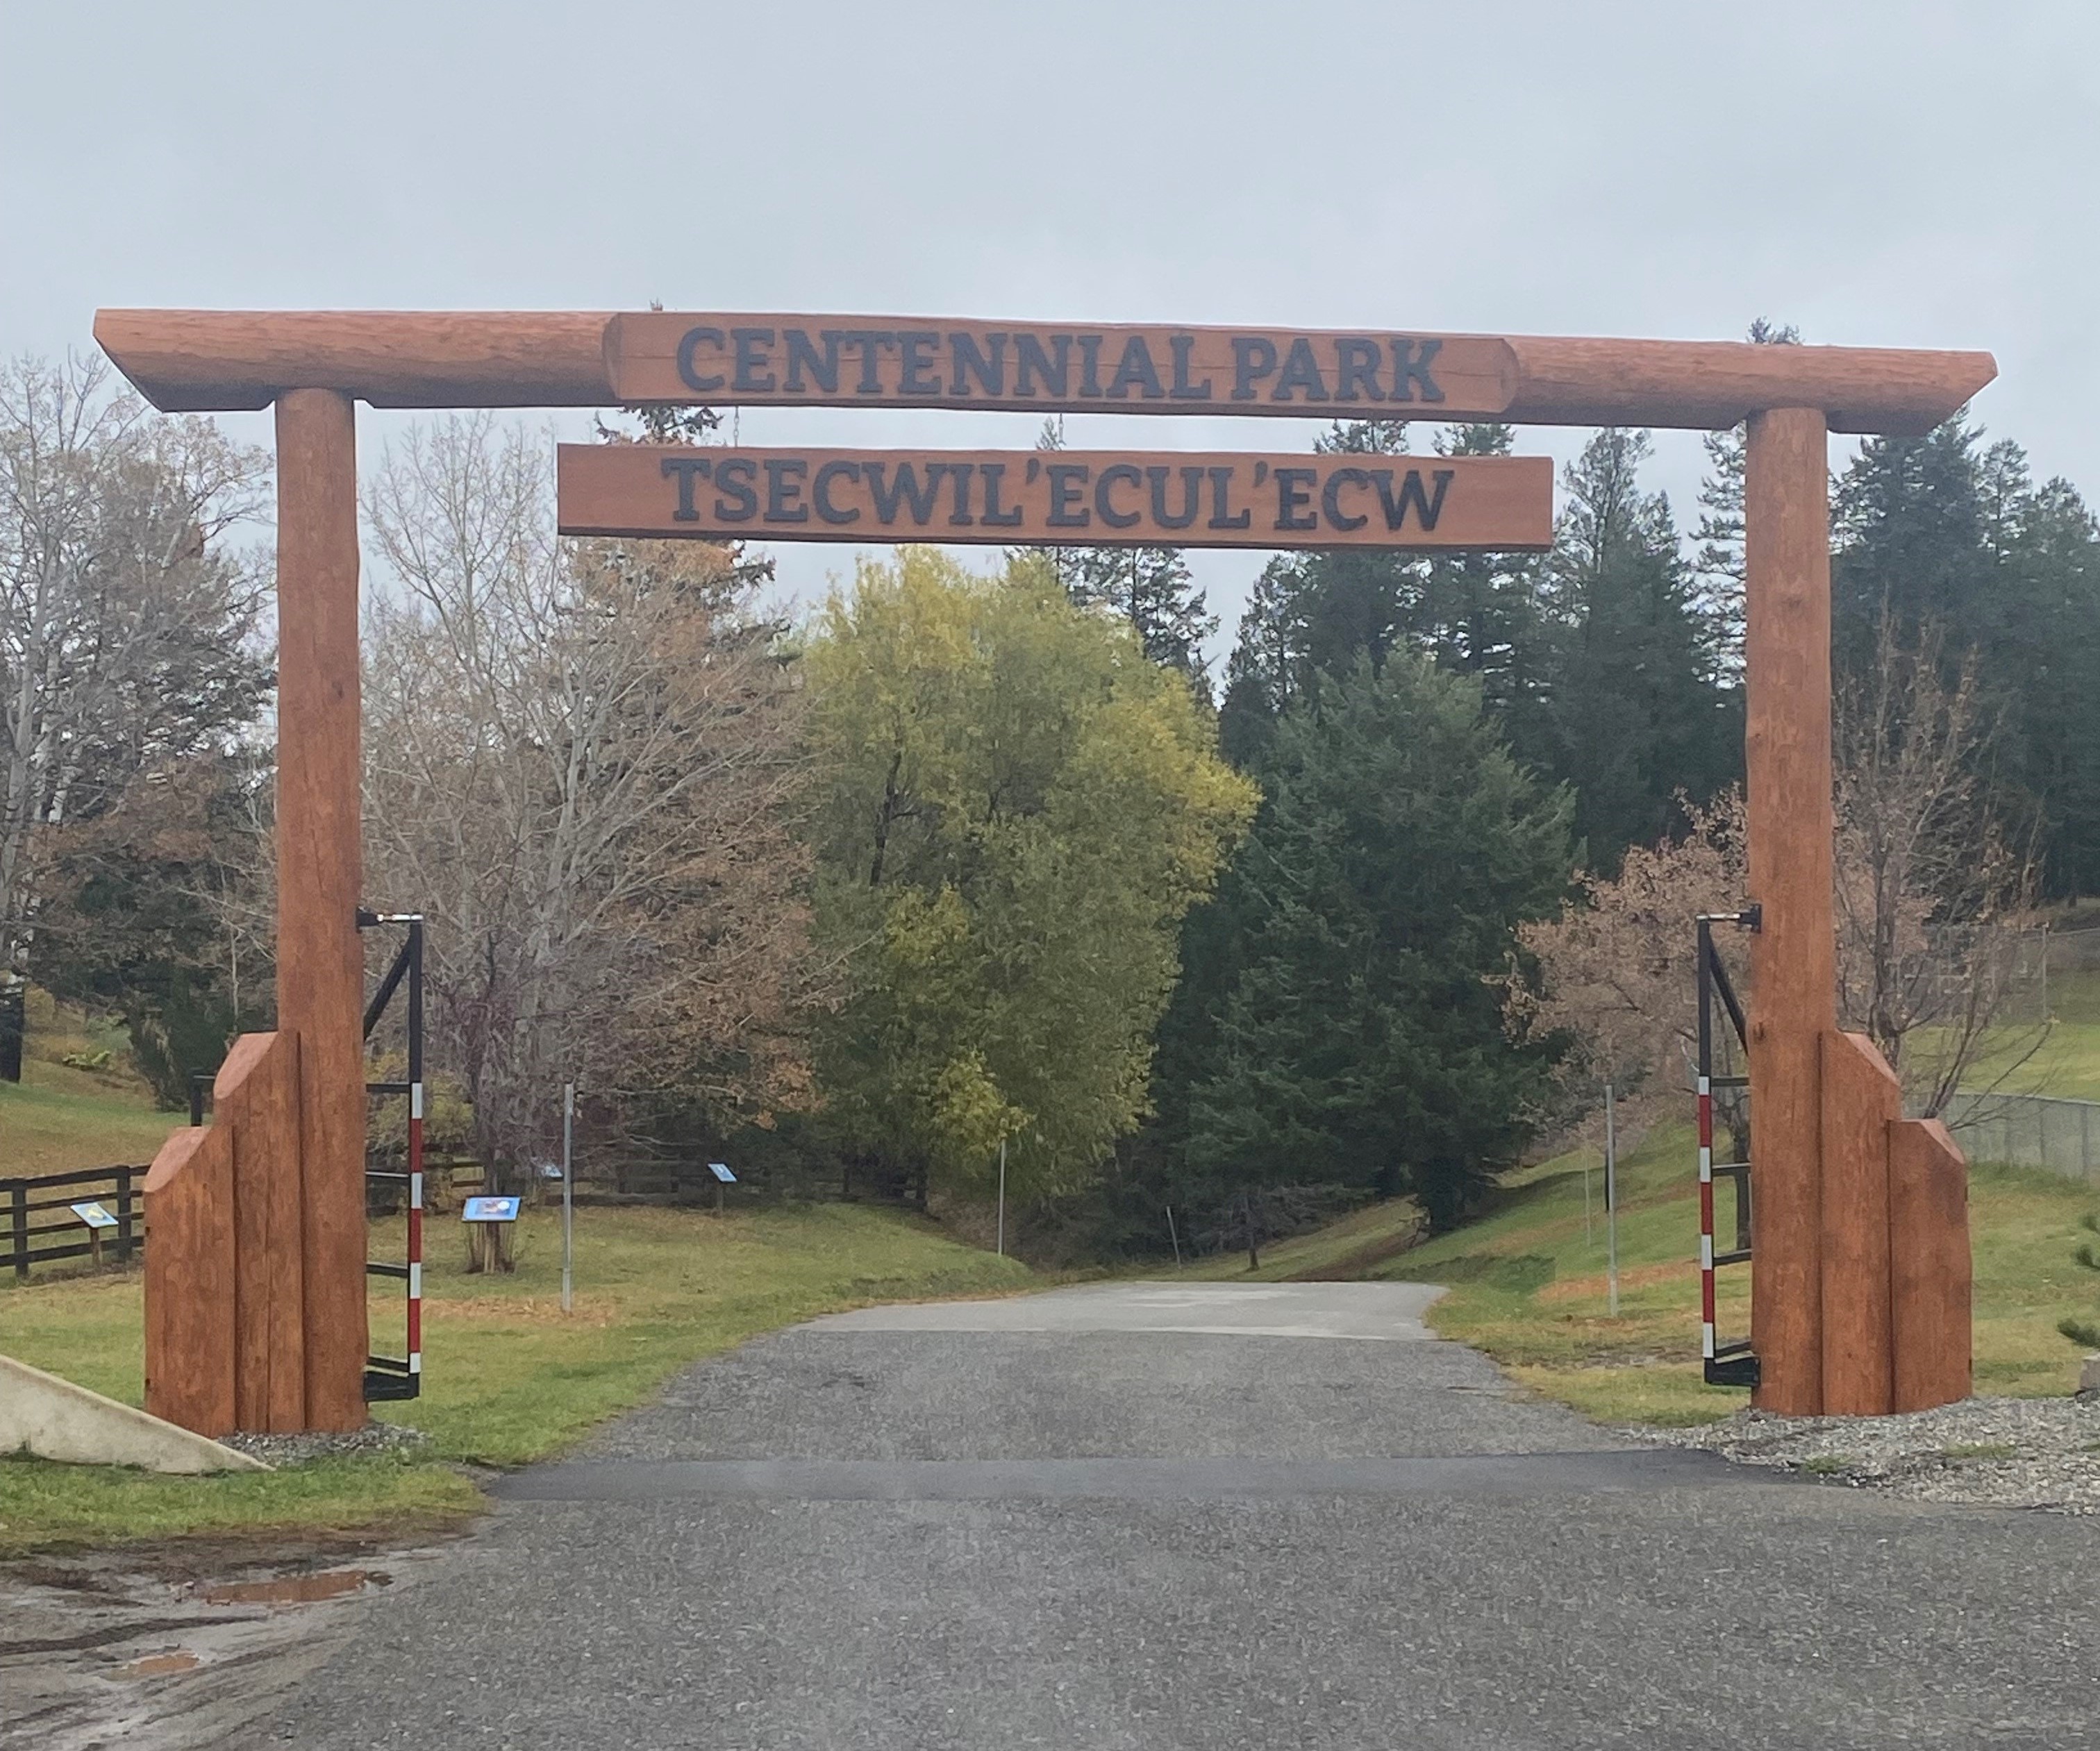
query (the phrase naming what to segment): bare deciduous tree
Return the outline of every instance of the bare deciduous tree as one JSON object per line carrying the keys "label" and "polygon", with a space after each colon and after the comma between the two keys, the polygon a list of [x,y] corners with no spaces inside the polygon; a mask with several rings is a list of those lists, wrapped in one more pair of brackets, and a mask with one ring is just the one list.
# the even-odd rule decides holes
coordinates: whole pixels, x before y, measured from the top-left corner
{"label": "bare deciduous tree", "polygon": [[59,367],[26,359],[0,370],[0,981],[25,977],[54,837],[62,827],[120,806],[129,786],[205,752],[221,752],[254,723],[267,685],[267,668],[254,644],[267,576],[258,562],[232,551],[223,537],[260,508],[269,465],[262,452],[229,442],[209,421],[160,419],[128,393],[111,393],[99,360],[71,360]]}
{"label": "bare deciduous tree", "polygon": [[367,892],[426,915],[434,1050],[466,1088],[484,1161],[503,1180],[544,1147],[559,1080],[571,1075],[613,1100],[658,1096],[755,1108],[801,1096],[805,1071],[793,1021],[810,981],[803,892],[807,865],[792,827],[801,777],[796,678],[723,549],[695,543],[560,542],[554,535],[546,445],[485,415],[440,421],[389,449],[365,498],[369,536],[395,589],[373,593],[365,639]]}
{"label": "bare deciduous tree", "polygon": [[[1958,1087],[2002,1082],[2040,1046],[2048,1024],[2011,1017],[2022,931],[2033,890],[2032,858],[2007,835],[1983,780],[1990,737],[1972,660],[1951,663],[1936,632],[1908,644],[1885,622],[1870,670],[1838,688],[1834,738],[1837,770],[1834,894],[1840,1025],[1868,1033],[1904,1083],[1907,1109],[1926,1117],[1941,1114]],[[1582,1079],[1680,1087],[1696,1034],[1694,916],[1739,910],[1747,902],[1742,798],[1732,789],[1705,809],[1686,805],[1690,829],[1681,840],[1630,850],[1616,880],[1586,876],[1559,918],[1524,928],[1521,941],[1540,968],[1537,981],[1512,973],[1507,1008],[1512,1026],[1533,1032],[1564,1030],[1575,1040],[1568,1074]],[[1736,945],[1723,941],[1741,981],[1748,972]]]}
{"label": "bare deciduous tree", "polygon": [[1925,1116],[1939,1114],[1963,1083],[1975,1083],[1987,1056],[1993,1088],[2033,1054],[2048,1030],[2045,1017],[2014,1022],[2010,1015],[2023,931],[2034,901],[2036,868],[2030,852],[2009,836],[1985,783],[1992,726],[1980,695],[1974,653],[1951,659],[1942,633],[1930,626],[1906,642],[1886,613],[1878,625],[1871,667],[1839,684],[1836,708],[1837,881],[1840,1015],[1873,1039],[1905,1083],[1907,1099]]}

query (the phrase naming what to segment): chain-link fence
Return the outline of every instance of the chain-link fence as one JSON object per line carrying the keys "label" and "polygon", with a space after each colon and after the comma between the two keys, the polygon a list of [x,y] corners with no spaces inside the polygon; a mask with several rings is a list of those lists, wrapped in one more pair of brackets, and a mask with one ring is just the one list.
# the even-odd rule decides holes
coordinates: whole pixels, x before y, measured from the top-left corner
{"label": "chain-link fence", "polygon": [[2100,1184],[2100,1101],[2025,1095],[1957,1094],[1941,1116],[1956,1131],[1957,1143],[1970,1161],[2040,1168],[2075,1180]]}

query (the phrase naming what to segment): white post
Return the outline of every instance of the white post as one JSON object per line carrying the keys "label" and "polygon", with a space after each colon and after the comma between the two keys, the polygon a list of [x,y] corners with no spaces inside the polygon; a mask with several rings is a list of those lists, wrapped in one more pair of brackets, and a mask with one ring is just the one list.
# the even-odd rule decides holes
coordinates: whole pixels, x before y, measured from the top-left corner
{"label": "white post", "polygon": [[1608,1081],[1605,1087],[1606,1127],[1604,1173],[1608,1233],[1608,1277],[1609,1317],[1617,1318],[1619,1312],[1619,1289],[1617,1261],[1615,1114],[1613,1087]]}
{"label": "white post", "polygon": [[997,1252],[999,1256],[1004,1257],[1004,1225],[1006,1178],[1007,1144],[1003,1138],[1000,1145],[997,1210]]}
{"label": "white post", "polygon": [[563,1089],[562,1158],[562,1259],[561,1303],[565,1315],[572,1311],[573,1206],[572,1202],[574,1082],[566,1082]]}

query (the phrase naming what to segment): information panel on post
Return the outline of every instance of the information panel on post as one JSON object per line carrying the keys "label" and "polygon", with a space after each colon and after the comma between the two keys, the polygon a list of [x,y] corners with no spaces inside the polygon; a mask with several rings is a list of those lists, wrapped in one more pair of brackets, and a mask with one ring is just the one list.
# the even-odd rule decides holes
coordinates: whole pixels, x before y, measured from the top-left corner
{"label": "information panel on post", "polygon": [[1205,546],[1266,549],[1363,547],[1493,550],[1545,549],[1552,540],[1552,461],[1549,456],[1417,457],[1366,454],[1078,452],[913,452],[601,444],[558,447],[558,525],[563,535],[960,544]]}

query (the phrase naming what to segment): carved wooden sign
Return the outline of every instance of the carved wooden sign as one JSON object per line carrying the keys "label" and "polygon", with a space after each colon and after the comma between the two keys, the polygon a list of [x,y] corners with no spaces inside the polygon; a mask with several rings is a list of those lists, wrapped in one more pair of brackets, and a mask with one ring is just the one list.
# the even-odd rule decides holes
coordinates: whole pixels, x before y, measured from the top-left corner
{"label": "carved wooden sign", "polygon": [[963,322],[837,315],[652,313],[613,316],[604,335],[607,374],[621,403],[974,408],[1041,411],[1262,414],[1322,417],[1493,418],[1511,406],[1520,374],[1513,347],[1501,337],[1394,333]]}
{"label": "carved wooden sign", "polygon": [[1046,451],[963,452],[598,444],[558,447],[558,527],[567,535],[960,544],[1200,546],[1268,549],[1365,547],[1511,550],[1546,548],[1551,540],[1551,458]]}

